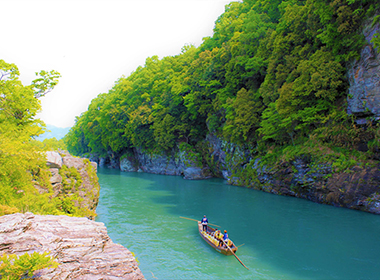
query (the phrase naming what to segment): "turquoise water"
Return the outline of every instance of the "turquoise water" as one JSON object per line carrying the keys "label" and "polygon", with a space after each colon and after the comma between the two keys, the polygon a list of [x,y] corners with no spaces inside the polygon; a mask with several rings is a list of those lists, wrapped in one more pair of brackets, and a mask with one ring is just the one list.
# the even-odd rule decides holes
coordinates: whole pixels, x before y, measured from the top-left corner
{"label": "turquoise water", "polygon": [[[136,255],[141,270],[147,279],[380,279],[380,216],[351,210],[316,204],[305,200],[274,195],[244,188],[227,185],[223,180],[217,179],[190,181],[177,176],[168,176],[140,173],[125,173],[117,170],[99,169],[98,174],[101,187],[97,221],[105,223],[109,235],[115,243],[122,244]],[[179,218],[181,216],[200,220],[205,213],[211,223],[219,225],[222,230],[227,229],[230,237],[239,247],[237,255],[250,270],[245,269],[233,256],[225,256],[212,249],[199,235],[196,222]]]}

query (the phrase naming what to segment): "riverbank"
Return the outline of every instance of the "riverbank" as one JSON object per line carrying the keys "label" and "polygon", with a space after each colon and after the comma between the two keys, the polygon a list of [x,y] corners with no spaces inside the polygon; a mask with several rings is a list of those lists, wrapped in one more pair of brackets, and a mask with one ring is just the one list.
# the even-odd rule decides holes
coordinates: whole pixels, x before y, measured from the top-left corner
{"label": "riverbank", "polygon": [[181,176],[185,179],[207,179],[213,177],[222,178],[232,185],[241,186],[275,194],[306,199],[318,203],[358,210],[375,214],[380,214],[380,162],[375,158],[368,160],[359,160],[359,157],[368,158],[363,151],[352,151],[353,155],[360,155],[350,157],[342,153],[342,149],[325,146],[296,146],[276,151],[267,151],[267,158],[253,154],[249,148],[236,145],[223,140],[214,135],[209,135],[204,142],[203,154],[199,151],[178,147],[170,153],[153,154],[136,149],[126,155],[113,154],[109,157],[90,157],[90,160],[98,162],[100,166],[119,169],[125,172],[142,172],[156,174]]}

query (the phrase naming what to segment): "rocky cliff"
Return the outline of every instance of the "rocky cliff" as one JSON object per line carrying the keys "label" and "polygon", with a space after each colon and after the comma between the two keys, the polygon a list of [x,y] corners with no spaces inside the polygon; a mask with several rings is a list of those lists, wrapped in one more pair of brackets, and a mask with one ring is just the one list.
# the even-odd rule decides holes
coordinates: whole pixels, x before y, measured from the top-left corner
{"label": "rocky cliff", "polygon": [[[74,157],[65,152],[47,152],[47,164],[49,167],[52,175],[50,181],[53,187],[54,193],[53,197],[58,197],[63,201],[61,210],[69,214],[78,214],[93,219],[96,217],[95,210],[97,206],[99,198],[99,192],[100,188],[96,174],[97,170],[97,164],[86,159]],[[36,186],[42,194],[45,190],[41,186]]]}
{"label": "rocky cliff", "polygon": [[30,213],[20,214],[22,213],[0,216],[0,255],[4,254],[12,254],[21,255],[25,253],[41,252],[50,252],[50,256],[54,257],[60,265],[56,268],[44,269],[35,272],[33,278],[44,279],[143,279],[144,278],[132,253],[122,246],[112,242],[103,223],[94,222],[86,218],[81,218],[62,216],[53,216],[49,215],[41,216]]}
{"label": "rocky cliff", "polygon": [[[190,165],[182,169],[178,167],[182,161],[178,155],[147,155],[139,151],[138,157],[120,160],[120,170],[125,171],[136,171],[160,174],[183,176],[184,179],[203,179],[210,178],[211,174],[216,177],[224,178],[229,184],[248,187],[279,195],[293,196],[310,200],[314,202],[380,214],[380,163],[366,166],[355,166],[343,172],[336,172],[331,164],[325,163],[315,163],[308,155],[300,156],[288,161],[282,161],[280,165],[270,166],[262,163],[260,158],[255,157],[246,149],[224,141],[213,135],[208,135],[206,141],[208,149],[208,155],[204,162],[205,167],[199,167]],[[195,171],[191,175],[189,170]]]}
{"label": "rocky cliff", "polygon": [[[222,140],[214,135],[208,135],[204,142],[203,159],[199,159],[198,152],[182,146],[178,147],[169,154],[153,155],[138,149],[133,150],[124,155],[112,155],[112,157],[99,159],[101,166],[117,167],[124,171],[137,171],[150,173],[182,176],[186,179],[204,179],[213,176],[225,178],[231,184],[249,187],[272,193],[303,198],[320,203],[322,203],[380,214],[380,164],[372,164],[365,167],[361,166],[356,166],[343,172],[336,172],[329,163],[314,163],[307,154],[299,156],[291,160],[283,161],[278,166],[269,166],[262,163],[260,159],[251,154],[252,149],[235,145]],[[380,31],[379,23],[373,26],[369,25],[362,30],[367,41],[361,52],[360,59],[351,62],[347,71],[347,75],[350,86],[347,101],[347,113],[355,116],[357,124],[364,125],[380,119],[380,55],[371,42],[374,35]],[[362,151],[368,150],[366,143]]]}
{"label": "rocky cliff", "polygon": [[244,179],[236,177],[229,177],[228,182],[235,185],[244,185],[256,189],[275,194],[303,198],[314,202],[363,211],[380,215],[380,164],[373,166],[366,167],[360,166],[355,166],[343,172],[332,172],[332,166],[328,164],[319,164],[315,165],[307,156],[302,156],[290,161],[283,161],[280,166],[270,167],[266,165],[260,165],[260,159],[256,159],[252,169],[254,175]]}
{"label": "rocky cliff", "polygon": [[154,174],[182,176],[186,179],[192,180],[193,179],[204,179],[213,177],[208,166],[203,164],[201,159],[199,153],[186,144],[181,144],[169,153],[154,154],[148,153],[140,149],[134,149],[122,155],[114,155],[104,158],[90,157],[91,160],[97,162],[101,167],[118,168],[122,171],[129,172],[145,172]]}
{"label": "rocky cliff", "polygon": [[380,25],[378,24],[371,26],[369,23],[363,31],[366,40],[366,44],[362,49],[360,58],[352,63],[348,70],[348,78],[350,86],[347,100],[348,104],[347,112],[356,116],[358,124],[364,124],[367,122],[368,118],[376,120],[380,119],[380,57],[378,52],[374,47],[371,41],[374,35],[380,31]]}
{"label": "rocky cliff", "polygon": [[[272,167],[262,163],[260,158],[254,157],[245,149],[219,139],[213,136],[207,138],[211,157],[216,163],[217,170],[231,184],[250,187],[271,193],[304,198],[315,202],[380,214],[380,163],[375,161],[365,166],[358,165],[338,173],[330,163],[317,163],[307,154],[296,157],[292,160],[283,161],[278,165]],[[347,112],[355,116],[358,125],[364,125],[378,121],[380,117],[380,55],[371,42],[374,35],[380,31],[379,23],[373,26],[369,23],[363,30],[366,41],[359,59],[350,63],[347,74],[350,86],[347,101],[348,105]],[[367,147],[362,148],[358,150],[367,151]],[[238,176],[244,172],[243,178]]]}

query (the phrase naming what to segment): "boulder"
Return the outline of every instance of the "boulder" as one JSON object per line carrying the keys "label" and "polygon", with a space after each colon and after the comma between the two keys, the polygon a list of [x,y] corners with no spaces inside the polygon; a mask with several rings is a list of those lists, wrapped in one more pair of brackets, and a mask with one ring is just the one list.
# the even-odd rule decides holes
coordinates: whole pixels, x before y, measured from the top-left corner
{"label": "boulder", "polygon": [[46,215],[46,216],[35,215],[31,213],[16,213],[16,214],[0,216],[0,255],[4,254],[13,254],[20,255],[27,253],[40,252],[38,253],[49,252],[49,255],[55,258],[60,265],[56,268],[46,268],[35,272],[34,275],[40,279],[145,279],[139,268],[135,258],[129,250],[118,244],[112,242],[103,223],[95,222],[85,218]]}
{"label": "boulder", "polygon": [[79,170],[84,168],[85,164],[82,158],[80,158],[74,157],[70,155],[65,155],[62,160],[64,165],[65,165],[69,168],[74,167],[74,168]]}
{"label": "boulder", "polygon": [[192,180],[207,179],[211,178],[213,177],[211,173],[208,168],[193,167],[189,167],[185,169],[184,169],[183,173],[184,175],[184,179]]}
{"label": "boulder", "polygon": [[50,169],[52,176],[50,179],[51,184],[53,185],[58,183],[62,183],[62,177],[59,173],[59,169],[57,168],[50,168]]}
{"label": "boulder", "polygon": [[47,153],[46,151],[47,165],[51,168],[61,168],[62,166],[62,158],[58,152],[52,151],[48,151]]}

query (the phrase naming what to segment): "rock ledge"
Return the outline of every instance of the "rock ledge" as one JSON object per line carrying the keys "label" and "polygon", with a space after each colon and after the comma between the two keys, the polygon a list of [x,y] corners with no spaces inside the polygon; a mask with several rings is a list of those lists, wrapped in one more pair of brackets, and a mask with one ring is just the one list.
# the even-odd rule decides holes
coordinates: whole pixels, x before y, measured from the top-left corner
{"label": "rock ledge", "polygon": [[31,253],[36,252],[49,252],[53,256],[60,265],[56,268],[52,269],[44,269],[37,272],[39,279],[145,279],[139,268],[135,258],[129,250],[118,244],[112,242],[103,223],[95,222],[86,218],[82,218],[63,216],[55,216],[49,215],[43,216],[30,213],[16,213],[16,214],[0,216],[0,256],[4,253],[11,254],[21,255],[27,252]]}

